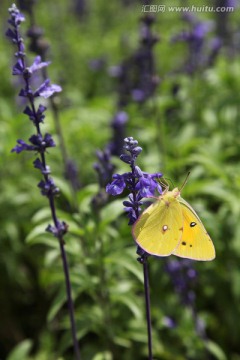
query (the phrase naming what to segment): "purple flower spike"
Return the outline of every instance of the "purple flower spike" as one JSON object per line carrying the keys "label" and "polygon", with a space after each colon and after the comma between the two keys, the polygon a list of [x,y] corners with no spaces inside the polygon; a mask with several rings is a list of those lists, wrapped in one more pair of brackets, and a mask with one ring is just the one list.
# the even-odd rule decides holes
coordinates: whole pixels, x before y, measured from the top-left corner
{"label": "purple flower spike", "polygon": [[124,201],[123,204],[125,207],[124,209],[127,213],[129,220],[129,225],[133,225],[139,216],[141,209],[142,202],[142,198],[147,197],[151,197],[155,196],[156,191],[160,194],[162,193],[162,188],[157,180],[162,177],[161,173],[148,174],[148,173],[142,171],[136,164],[136,160],[138,156],[142,151],[142,147],[138,146],[138,142],[131,137],[129,137],[124,139],[124,148],[128,154],[125,153],[120,155],[120,159],[124,162],[130,165],[132,171],[122,174],[123,175],[117,174],[113,175],[113,181],[107,185],[106,192],[114,196],[121,194],[126,187],[130,193],[129,197],[129,201]]}
{"label": "purple flower spike", "polygon": [[[35,134],[31,136],[28,143],[18,139],[16,147],[11,150],[14,152],[19,153],[25,150],[38,152],[39,156],[33,163],[35,168],[41,171],[42,179],[38,184],[40,190],[42,195],[47,197],[52,219],[53,225],[49,225],[46,230],[50,232],[53,236],[57,237],[59,243],[63,265],[63,269],[65,277],[66,289],[70,319],[75,356],[76,359],[80,359],[80,353],[78,345],[78,339],[76,329],[75,319],[69,271],[67,257],[65,249],[65,234],[67,233],[68,227],[66,223],[59,220],[57,214],[55,200],[55,196],[60,192],[50,175],[50,169],[46,162],[46,148],[56,146],[51,135],[42,133],[41,124],[46,116],[43,114],[47,108],[41,104],[38,107],[34,99],[41,96],[46,99],[56,92],[61,91],[61,87],[57,85],[50,85],[50,80],[46,80],[37,90],[32,89],[32,75],[37,71],[47,66],[50,62],[42,62],[40,56],[36,57],[33,63],[30,67],[26,67],[23,39],[20,32],[20,25],[24,18],[20,13],[15,4],[9,9],[10,16],[9,23],[11,27],[6,34],[16,46],[17,50],[15,54],[17,61],[13,68],[13,75],[20,75],[24,83],[23,87],[18,95],[24,97],[28,104],[25,108],[24,112],[35,126]],[[28,9],[30,14],[33,15],[30,3],[35,3],[30,0]]]}
{"label": "purple flower spike", "polygon": [[[53,93],[61,91],[61,87],[57,85],[51,85],[48,78],[38,89],[34,91],[31,86],[31,79],[33,74],[37,71],[49,65],[49,62],[42,62],[41,57],[40,56],[36,56],[31,66],[26,67],[24,41],[19,31],[20,25],[25,19],[18,9],[14,3],[9,10],[10,16],[8,22],[10,26],[6,33],[6,36],[11,39],[17,48],[15,55],[17,59],[11,74],[21,76],[25,84],[25,86],[19,91],[19,96],[24,97],[28,100],[28,104],[22,113],[26,114],[36,127],[37,132],[30,137],[28,143],[21,139],[17,140],[17,145],[11,150],[18,154],[24,151],[33,151],[42,155],[34,161],[34,167],[40,170],[43,175],[44,179],[39,185],[42,193],[50,198],[55,194],[56,190],[53,180],[49,178],[50,170],[49,166],[46,164],[45,155],[46,149],[55,146],[55,142],[50,134],[42,134],[40,127],[40,124],[44,122],[46,107],[41,104],[37,107],[34,102],[34,98],[41,96],[45,98],[50,97]],[[53,219],[57,218],[54,214]]]}
{"label": "purple flower spike", "polygon": [[168,259],[165,268],[170,276],[174,286],[175,290],[178,294],[183,304],[188,305],[193,305],[195,298],[195,294],[192,289],[192,288],[195,283],[197,279],[197,275],[198,275],[196,271],[193,267],[193,261],[186,259],[180,261],[176,259]]}

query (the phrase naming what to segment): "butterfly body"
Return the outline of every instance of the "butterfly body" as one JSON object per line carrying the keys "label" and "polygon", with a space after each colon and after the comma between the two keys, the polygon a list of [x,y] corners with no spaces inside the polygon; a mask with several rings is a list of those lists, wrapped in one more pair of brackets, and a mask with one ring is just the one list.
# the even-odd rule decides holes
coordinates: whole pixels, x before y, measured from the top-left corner
{"label": "butterfly body", "polygon": [[215,250],[211,239],[198,216],[191,206],[180,196],[180,190],[176,188],[171,191],[166,190],[162,195],[158,197],[156,201],[145,210],[133,226],[132,233],[135,240],[140,247],[148,253],[157,256],[168,256],[172,254],[180,257],[205,261],[215,259]]}

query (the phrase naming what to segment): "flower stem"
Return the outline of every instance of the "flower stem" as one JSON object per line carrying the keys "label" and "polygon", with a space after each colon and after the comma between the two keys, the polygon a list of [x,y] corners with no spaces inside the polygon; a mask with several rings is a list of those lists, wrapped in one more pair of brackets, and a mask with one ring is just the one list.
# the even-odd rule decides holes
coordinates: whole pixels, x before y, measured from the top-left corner
{"label": "flower stem", "polygon": [[153,359],[152,350],[152,336],[151,317],[151,310],[150,297],[149,284],[148,265],[148,258],[146,254],[144,254],[140,259],[140,261],[143,265],[144,285],[145,300],[146,314],[147,325],[148,339],[148,360],[152,360]]}
{"label": "flower stem", "polygon": [[80,352],[78,344],[76,326],[74,312],[74,307],[72,298],[71,289],[70,279],[68,263],[66,253],[64,246],[64,242],[63,239],[60,239],[59,242],[61,253],[62,259],[65,278],[67,297],[69,312],[70,319],[71,325],[71,329],[73,341],[75,356],[76,360],[80,360]]}

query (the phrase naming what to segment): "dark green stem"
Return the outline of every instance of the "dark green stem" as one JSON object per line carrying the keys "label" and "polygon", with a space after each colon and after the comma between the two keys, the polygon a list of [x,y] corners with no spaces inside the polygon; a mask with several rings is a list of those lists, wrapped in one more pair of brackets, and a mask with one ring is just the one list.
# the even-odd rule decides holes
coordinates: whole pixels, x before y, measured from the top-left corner
{"label": "dark green stem", "polygon": [[151,316],[151,309],[150,296],[148,267],[148,257],[145,252],[145,254],[138,260],[143,264],[144,285],[145,304],[146,312],[147,327],[148,337],[148,360],[153,360],[152,349],[152,335]]}

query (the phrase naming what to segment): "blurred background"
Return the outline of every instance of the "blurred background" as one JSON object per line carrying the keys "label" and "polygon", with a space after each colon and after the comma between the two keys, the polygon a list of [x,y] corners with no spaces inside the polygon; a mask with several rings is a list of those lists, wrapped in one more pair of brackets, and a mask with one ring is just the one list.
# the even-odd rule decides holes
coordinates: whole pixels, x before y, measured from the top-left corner
{"label": "blurred background", "polygon": [[[128,165],[119,160],[124,137],[132,135],[143,149],[138,165],[146,172],[162,172],[173,186],[181,186],[189,170],[191,175],[182,195],[196,210],[212,238],[216,249],[216,259],[209,263],[189,261],[171,256],[165,259],[150,257],[149,262],[154,359],[171,360],[197,359],[240,360],[240,354],[240,204],[240,5],[238,0],[218,0],[209,2],[202,0],[157,0],[151,3],[132,0],[93,1],[81,0],[36,1],[22,0],[17,3],[27,18],[20,28],[26,44],[29,65],[37,54],[52,62],[48,69],[48,75],[54,83],[61,85],[64,90],[48,104],[48,110],[43,129],[53,135],[58,147],[49,150],[46,158],[62,194],[57,198],[58,216],[69,224],[66,246],[72,282],[80,347],[83,360],[119,360],[147,359],[147,338],[143,288],[142,265],[137,261],[136,249],[122,204],[127,194],[114,198],[106,196],[105,187],[114,172],[121,173],[129,171]],[[15,50],[5,37],[10,1],[0,0],[1,35],[0,40],[0,309],[0,360],[69,360],[74,359],[69,326],[64,279],[58,241],[43,230],[51,221],[47,200],[39,192],[40,173],[33,168],[34,154],[26,152],[19,155],[10,152],[19,138],[26,141],[34,131],[33,126],[22,112],[25,106],[17,95],[21,86],[16,78],[11,76]],[[189,7],[192,11],[184,11],[173,6]]]}

